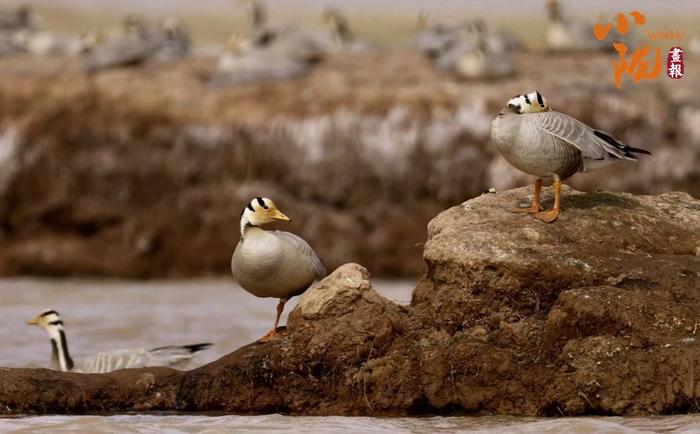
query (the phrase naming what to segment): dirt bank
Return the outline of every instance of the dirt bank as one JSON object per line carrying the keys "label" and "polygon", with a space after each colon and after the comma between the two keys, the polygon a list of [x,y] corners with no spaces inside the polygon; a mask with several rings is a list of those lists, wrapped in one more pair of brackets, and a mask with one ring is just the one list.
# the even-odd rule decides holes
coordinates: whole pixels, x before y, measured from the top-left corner
{"label": "dirt bank", "polygon": [[238,239],[238,218],[245,203],[254,195],[272,196],[294,221],[286,227],[307,238],[330,269],[349,261],[362,263],[375,275],[421,275],[420,244],[425,241],[424,225],[440,210],[475,196],[492,186],[501,189],[525,185],[529,179],[508,166],[488,143],[490,121],[512,95],[539,88],[553,107],[608,131],[635,146],[651,149],[655,155],[637,164],[620,165],[594,174],[574,176],[573,185],[583,190],[607,189],[649,194],[678,189],[700,197],[700,135],[695,124],[700,112],[694,93],[700,76],[627,85],[620,92],[613,88],[610,54],[548,56],[542,53],[525,53],[518,58],[520,76],[502,81],[460,82],[438,73],[415,52],[393,52],[332,58],[305,77],[287,82],[213,91],[205,84],[215,65],[211,60],[187,60],[180,63],[110,71],[89,78],[75,65],[57,61],[3,60],[0,64],[0,244],[0,274],[91,275],[134,277],[227,274],[230,255]]}
{"label": "dirt bank", "polygon": [[680,192],[648,197],[604,192],[582,193],[565,189],[562,217],[552,225],[506,212],[530,192],[525,188],[497,194],[486,194],[445,211],[430,222],[424,257],[428,271],[415,290],[411,306],[400,306],[378,295],[371,287],[366,269],[356,264],[343,265],[303,296],[288,320],[288,335],[268,344],[250,344],[210,364],[188,372],[159,369],[126,370],[106,375],[65,374],[43,370],[0,369],[0,414],[88,413],[159,410],[328,415],[505,414],[513,415],[662,414],[697,411],[700,383],[693,373],[700,360],[700,344],[697,339],[700,308],[700,202]]}

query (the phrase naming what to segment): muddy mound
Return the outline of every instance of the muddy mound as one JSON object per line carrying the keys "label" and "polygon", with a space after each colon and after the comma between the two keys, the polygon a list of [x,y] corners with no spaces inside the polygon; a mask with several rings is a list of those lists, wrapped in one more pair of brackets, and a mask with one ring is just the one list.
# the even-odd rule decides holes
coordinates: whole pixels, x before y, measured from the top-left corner
{"label": "muddy mound", "polygon": [[699,389],[692,370],[700,360],[697,320],[700,310],[700,202],[680,192],[647,197],[605,192],[585,193],[565,189],[562,216],[552,225],[506,211],[529,193],[523,188],[493,195],[489,193],[449,209],[431,221],[424,256],[428,270],[416,289],[410,306],[400,306],[378,295],[371,286],[366,268],[347,263],[304,294],[289,318],[287,335],[267,344],[250,344],[210,364],[188,372],[160,369],[125,370],[105,375],[87,375],[23,369],[0,369],[0,414],[83,413],[159,410],[328,415],[505,414],[513,415],[662,414],[696,411]]}

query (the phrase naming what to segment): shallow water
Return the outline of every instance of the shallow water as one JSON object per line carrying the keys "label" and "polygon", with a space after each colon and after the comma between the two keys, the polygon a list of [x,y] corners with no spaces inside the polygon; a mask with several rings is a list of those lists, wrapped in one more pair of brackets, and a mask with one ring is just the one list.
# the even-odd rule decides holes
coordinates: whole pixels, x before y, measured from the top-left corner
{"label": "shallow water", "polygon": [[[276,301],[253,298],[228,279],[144,282],[24,279],[0,279],[0,318],[2,322],[0,329],[0,366],[25,367],[44,367],[50,354],[48,338],[43,330],[24,324],[43,309],[54,308],[62,314],[72,355],[77,358],[82,354],[113,349],[146,347],[203,342],[213,342],[215,346],[197,358],[195,365],[207,363],[263,335],[271,326],[274,316]],[[292,433],[305,432],[337,434],[341,432],[386,433],[446,433],[451,432],[511,433],[579,433],[700,432],[700,415],[641,418],[561,418],[557,419],[490,417],[372,418],[346,417],[294,417],[277,415],[255,416],[121,415],[117,416],[53,416],[0,419],[0,433],[125,433],[130,432],[207,433],[230,432]],[[400,303],[409,303],[414,283],[406,281],[373,281],[375,288],[383,295]],[[291,300],[286,311],[291,311],[297,300]]]}
{"label": "shallow water", "polygon": [[132,415],[128,416],[49,416],[9,419],[0,419],[0,432],[7,433],[123,433],[234,433],[239,432],[266,433],[304,433],[325,434],[354,433],[392,434],[415,433],[486,433],[490,434],[513,433],[553,434],[566,433],[582,434],[587,433],[696,433],[700,431],[700,415],[644,418],[595,417],[550,419],[502,417],[446,417],[412,418],[320,417],[296,417],[276,415],[256,416],[187,416]]}
{"label": "shallow water", "polygon": [[[24,279],[0,279],[0,320],[0,340],[3,344],[0,353],[0,366],[21,367],[45,367],[50,355],[50,346],[47,334],[39,327],[26,325],[26,321],[33,318],[44,309],[52,308],[58,311],[63,318],[71,355],[76,358],[82,355],[113,349],[136,348],[150,348],[167,345],[213,342],[215,346],[198,356],[194,365],[208,363],[262,336],[272,327],[277,301],[273,299],[260,299],[246,293],[231,280],[223,279],[172,281],[107,281]],[[372,282],[381,294],[400,303],[409,303],[414,283],[407,281],[380,281]],[[287,315],[297,303],[298,296],[287,303],[281,324],[285,324]]]}

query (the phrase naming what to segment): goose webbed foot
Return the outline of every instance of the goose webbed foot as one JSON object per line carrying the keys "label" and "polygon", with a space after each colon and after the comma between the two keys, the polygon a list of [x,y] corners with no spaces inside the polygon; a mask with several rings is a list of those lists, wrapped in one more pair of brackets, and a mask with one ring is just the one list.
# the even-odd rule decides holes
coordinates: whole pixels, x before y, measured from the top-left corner
{"label": "goose webbed foot", "polygon": [[278,327],[279,321],[283,311],[285,304],[288,299],[280,299],[277,306],[276,310],[277,312],[275,322],[273,328],[265,335],[257,341],[262,343],[272,341],[278,336],[282,334],[286,334],[286,326]]}
{"label": "goose webbed foot", "polygon": [[264,343],[272,341],[281,336],[285,335],[287,331],[287,327],[286,326],[282,326],[275,329],[271,330],[265,335],[259,339],[258,340],[257,342],[262,343]]}
{"label": "goose webbed foot", "polygon": [[546,223],[551,223],[557,220],[558,217],[560,213],[560,209],[552,209],[547,211],[537,212],[534,215],[534,217]]}
{"label": "goose webbed foot", "polygon": [[542,210],[540,206],[540,194],[542,186],[542,178],[537,178],[534,185],[534,195],[532,203],[530,207],[520,207],[510,210],[515,213],[519,213],[536,214]]}
{"label": "goose webbed foot", "polygon": [[529,207],[518,207],[511,210],[511,212],[516,213],[520,213],[535,214],[541,211],[542,211],[542,209],[539,204],[534,203]]}
{"label": "goose webbed foot", "polygon": [[557,220],[560,214],[561,204],[560,206],[561,198],[561,182],[559,179],[555,179],[553,186],[555,195],[555,199],[554,204],[551,210],[541,212],[537,212],[534,217],[546,223],[551,223]]}

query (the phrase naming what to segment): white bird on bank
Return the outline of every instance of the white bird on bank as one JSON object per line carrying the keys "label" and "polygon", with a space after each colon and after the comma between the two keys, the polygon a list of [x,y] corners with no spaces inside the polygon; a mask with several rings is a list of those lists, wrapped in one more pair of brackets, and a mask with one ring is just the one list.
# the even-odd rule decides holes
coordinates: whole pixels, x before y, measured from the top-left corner
{"label": "white bird on bank", "polygon": [[316,35],[292,26],[272,26],[267,23],[267,14],[261,0],[244,0],[250,9],[251,36],[247,37],[235,34],[229,39],[229,49],[220,56],[217,67],[210,80],[212,86],[219,87],[276,81],[298,77],[310,71],[312,67],[322,61],[327,51],[326,44]]}
{"label": "white bird on bank", "polygon": [[459,56],[454,67],[456,73],[461,77],[471,79],[478,79],[497,78],[509,76],[514,74],[516,70],[514,62],[508,52],[502,52],[498,53],[489,48],[485,35],[481,34],[475,34],[474,48],[467,50]]}
{"label": "white bird on bank", "polygon": [[558,0],[547,0],[548,22],[545,35],[546,45],[549,50],[556,51],[578,51],[602,49],[612,44],[597,40],[593,32],[594,23],[590,22],[576,20],[564,17],[561,7]]}
{"label": "white bird on bank", "polygon": [[317,63],[317,51],[311,46],[307,51],[302,45],[297,47],[276,45],[260,48],[255,47],[250,39],[240,35],[234,35],[229,39],[227,51],[220,56],[217,67],[210,80],[210,84],[214,87],[223,87],[249,84],[253,83],[272,82],[295,78],[308,72],[311,67]]}
{"label": "white bird on bank", "polygon": [[179,19],[171,17],[155,22],[136,15],[127,15],[119,26],[106,32],[101,32],[85,40],[82,52],[84,66],[87,71],[94,71],[114,67],[140,65],[149,61],[173,61],[184,57],[189,53],[190,45],[189,32],[185,24]]}
{"label": "white bird on bank", "polygon": [[429,58],[438,69],[452,71],[457,60],[464,51],[473,48],[473,44],[467,41],[468,31],[465,25],[462,23],[454,21],[448,22],[432,22],[427,15],[422,13],[418,18],[416,38],[416,45],[419,51]]}
{"label": "white bird on bank", "polygon": [[183,367],[192,359],[194,355],[210,347],[212,343],[204,343],[180,346],[167,346],[150,349],[129,349],[117,350],[74,359],[70,355],[62,318],[55,310],[49,309],[41,313],[34,319],[27,322],[28,324],[41,326],[49,335],[52,349],[52,353],[49,368],[56,370],[86,373],[105,373],[120,369],[162,366]]}
{"label": "white bird on bank", "polygon": [[498,54],[509,52],[523,51],[527,48],[524,41],[511,32],[502,30],[498,31],[490,31],[484,20],[479,17],[466,23],[465,26],[467,33],[473,37],[484,39],[487,47],[490,52]]}
{"label": "white bird on bank", "polygon": [[266,343],[277,335],[277,327],[286,302],[292,297],[303,293],[317,280],[322,279],[327,272],[315,252],[306,241],[292,233],[280,231],[266,231],[260,226],[275,221],[287,221],[291,220],[277,208],[273,201],[267,198],[257,197],[247,204],[242,213],[240,222],[241,238],[232,256],[231,267],[233,276],[245,290],[258,297],[267,297],[278,298],[277,313],[273,329],[259,340]]}
{"label": "white bird on bank", "polygon": [[336,7],[327,7],[323,14],[323,20],[325,24],[330,29],[332,43],[335,47],[337,51],[346,52],[365,52],[374,49],[373,45],[356,37],[350,26],[349,22],[343,13]]}
{"label": "white bird on bank", "polygon": [[472,79],[484,79],[504,77],[513,74],[517,71],[510,53],[521,47],[511,35],[489,33],[483,20],[478,19],[465,23],[429,23],[423,14],[419,18],[417,41],[418,48],[429,57],[433,64],[437,69],[453,73],[463,78]]}
{"label": "white bird on bank", "polygon": [[[560,196],[561,182],[578,172],[587,172],[620,161],[637,161],[637,154],[651,154],[650,152],[623,144],[607,133],[593,128],[565,114],[551,110],[545,98],[538,91],[523,95],[519,95],[509,100],[506,106],[492,122],[491,133],[491,140],[506,160],[512,165],[523,172],[536,176],[534,199],[531,207],[513,211],[533,214],[537,218],[548,223],[555,221],[560,213]],[[540,212],[540,191],[544,177],[554,178],[555,201],[552,210]]]}

